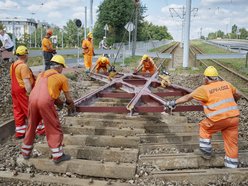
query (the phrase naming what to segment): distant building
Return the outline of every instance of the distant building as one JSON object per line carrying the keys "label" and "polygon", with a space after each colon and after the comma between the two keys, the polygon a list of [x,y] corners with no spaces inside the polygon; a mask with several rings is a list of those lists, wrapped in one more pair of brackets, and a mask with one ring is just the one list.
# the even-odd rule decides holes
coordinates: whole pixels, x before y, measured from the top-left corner
{"label": "distant building", "polygon": [[45,22],[37,22],[33,19],[23,18],[16,17],[12,18],[0,18],[0,23],[2,23],[6,29],[7,34],[8,33],[12,33],[18,40],[22,38],[23,38],[24,34],[32,34],[37,28],[42,26],[43,27],[49,27],[49,24]]}

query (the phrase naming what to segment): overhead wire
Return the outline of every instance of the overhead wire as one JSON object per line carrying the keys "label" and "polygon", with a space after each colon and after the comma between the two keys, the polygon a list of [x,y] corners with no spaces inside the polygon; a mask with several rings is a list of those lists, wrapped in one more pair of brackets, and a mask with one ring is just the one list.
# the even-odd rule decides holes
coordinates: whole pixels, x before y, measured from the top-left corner
{"label": "overhead wire", "polygon": [[[122,38],[119,48],[117,52],[117,55],[116,55],[113,63],[115,64],[117,58],[119,54],[120,50],[121,49],[123,45],[123,41],[125,37],[127,32],[128,32],[126,29],[125,31]],[[134,9],[130,17],[129,21],[130,23],[131,19],[132,21],[135,13],[135,9]],[[128,29],[130,25],[129,23],[127,29]],[[137,29],[136,27],[135,29]]]}

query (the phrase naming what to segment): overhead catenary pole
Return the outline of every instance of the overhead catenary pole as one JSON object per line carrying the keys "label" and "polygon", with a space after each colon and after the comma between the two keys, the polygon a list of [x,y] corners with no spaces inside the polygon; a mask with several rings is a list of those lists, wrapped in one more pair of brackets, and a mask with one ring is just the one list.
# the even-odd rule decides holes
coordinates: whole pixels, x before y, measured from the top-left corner
{"label": "overhead catenary pole", "polygon": [[190,32],[190,26],[191,10],[191,0],[186,0],[186,14],[185,27],[184,34],[185,32],[184,38],[184,42],[183,59],[183,67],[186,68],[188,67],[189,55],[189,48]]}
{"label": "overhead catenary pole", "polygon": [[87,6],[85,6],[85,19],[84,32],[84,37],[86,40],[87,30]]}
{"label": "overhead catenary pole", "polygon": [[137,37],[137,31],[138,27],[137,29],[138,18],[138,14],[139,4],[139,0],[135,0],[135,26],[133,39],[132,52],[132,56],[135,56],[136,45]]}
{"label": "overhead catenary pole", "polygon": [[92,32],[93,28],[93,0],[90,0],[90,32]]}

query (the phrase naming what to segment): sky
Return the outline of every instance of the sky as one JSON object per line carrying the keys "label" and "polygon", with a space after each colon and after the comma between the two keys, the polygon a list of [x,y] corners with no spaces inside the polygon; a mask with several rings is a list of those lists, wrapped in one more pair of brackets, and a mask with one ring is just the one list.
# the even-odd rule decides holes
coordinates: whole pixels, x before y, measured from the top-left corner
{"label": "sky", "polygon": [[[191,9],[192,10],[190,28],[190,38],[192,39],[199,38],[200,34],[207,36],[209,32],[214,32],[220,30],[224,31],[225,33],[231,31],[231,27],[234,23],[240,28],[246,28],[248,31],[248,0],[192,0]],[[81,19],[84,23],[85,12],[84,14],[85,6],[87,6],[88,26],[89,24],[90,0],[0,0],[0,18],[13,17],[32,18],[62,27],[71,19]],[[140,0],[142,4],[147,6],[148,9],[145,14],[145,20],[149,21],[156,25],[165,26],[169,29],[168,30],[175,40],[180,41],[182,38],[182,25],[183,11],[185,14],[186,0]],[[103,0],[93,0],[93,25],[97,18],[97,11],[98,7]]]}

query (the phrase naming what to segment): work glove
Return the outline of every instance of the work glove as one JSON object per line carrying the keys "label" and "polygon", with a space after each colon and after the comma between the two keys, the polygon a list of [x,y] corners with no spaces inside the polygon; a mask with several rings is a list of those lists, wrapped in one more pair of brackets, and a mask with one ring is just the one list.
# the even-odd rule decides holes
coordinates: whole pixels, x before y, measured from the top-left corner
{"label": "work glove", "polygon": [[176,101],[174,100],[170,101],[168,101],[165,103],[165,107],[171,110],[175,109],[176,107]]}
{"label": "work glove", "polygon": [[62,110],[64,106],[64,102],[59,99],[58,99],[57,100],[56,99],[54,103],[57,107],[59,112],[60,111]]}
{"label": "work glove", "polygon": [[67,103],[66,101],[67,106],[68,116],[74,116],[76,113],[76,109],[74,103],[75,102]]}
{"label": "work glove", "polygon": [[137,74],[138,72],[138,70],[136,69],[134,69],[134,74]]}

